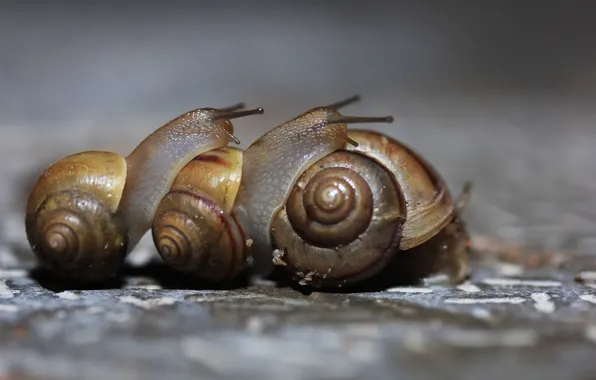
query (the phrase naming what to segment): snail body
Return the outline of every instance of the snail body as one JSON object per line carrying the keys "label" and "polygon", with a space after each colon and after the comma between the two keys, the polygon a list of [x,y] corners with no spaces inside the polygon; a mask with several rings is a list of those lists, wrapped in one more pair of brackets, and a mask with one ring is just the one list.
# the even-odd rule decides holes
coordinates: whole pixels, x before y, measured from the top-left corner
{"label": "snail body", "polygon": [[185,113],[167,123],[147,137],[126,158],[116,153],[96,151],[81,152],[64,158],[53,163],[40,175],[29,196],[26,208],[25,224],[28,241],[37,259],[56,276],[79,281],[103,281],[116,272],[127,255],[150,228],[159,203],[171,187],[179,171],[195,157],[205,152],[226,146],[230,141],[239,142],[233,135],[233,127],[229,119],[263,113],[263,109],[237,111],[244,106],[240,104],[227,108],[200,108]]}
{"label": "snail body", "polygon": [[[237,212],[250,228],[247,235],[255,241],[250,249],[257,275],[268,276],[276,266],[282,268],[301,284],[313,287],[343,287],[361,282],[391,268],[397,257],[429,247],[442,247],[448,239],[451,247],[467,238],[467,232],[446,234],[447,227],[462,231],[459,224],[454,224],[459,211],[443,179],[427,161],[409,147],[381,133],[362,130],[348,130],[347,122],[391,122],[391,118],[350,118],[339,115],[338,108],[358,99],[354,97],[330,106],[315,108],[265,134],[245,151],[245,174],[238,198]],[[442,262],[430,275],[450,265],[448,282],[461,282],[468,274],[466,257],[458,247],[458,255],[444,254]]]}
{"label": "snail body", "polygon": [[152,226],[153,240],[160,255],[166,264],[179,271],[205,281],[215,283],[220,283],[234,279],[244,269],[247,261],[246,248],[246,240],[243,229],[232,212],[242,177],[243,150],[231,147],[224,147],[207,152],[196,157],[179,172],[170,190],[159,204]]}

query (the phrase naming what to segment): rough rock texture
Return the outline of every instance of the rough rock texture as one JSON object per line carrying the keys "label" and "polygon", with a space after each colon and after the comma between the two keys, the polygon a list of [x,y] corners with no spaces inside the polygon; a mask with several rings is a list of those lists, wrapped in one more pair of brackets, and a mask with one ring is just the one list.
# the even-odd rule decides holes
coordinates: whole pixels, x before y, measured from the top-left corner
{"label": "rough rock texture", "polygon": [[[19,1],[0,10],[0,179],[0,379],[283,379],[423,379],[593,379],[596,374],[596,251],[596,134],[593,17],[596,9],[587,2],[567,7],[502,1],[485,4],[433,2],[399,3],[345,2],[341,5],[307,1],[294,5],[213,2],[149,4],[54,2],[46,6]],[[50,161],[79,150],[98,149],[127,153],[148,133],[178,114],[198,106],[226,106],[243,100],[251,107],[264,106],[266,114],[237,121],[235,133],[245,147],[271,127],[311,107],[361,93],[362,101],[344,110],[347,115],[395,116],[394,124],[373,126],[410,144],[436,166],[455,194],[466,179],[474,182],[473,196],[465,214],[478,253],[472,280],[458,288],[411,287],[356,294],[301,293],[262,282],[240,290],[190,290],[165,268],[147,262],[156,258],[149,238],[129,258],[123,277],[101,290],[68,289],[31,270],[35,266],[23,232],[23,204],[34,179]],[[582,271],[583,283],[574,280]]]}
{"label": "rough rock texture", "polygon": [[[190,288],[167,268],[158,263],[146,262],[151,255],[130,262],[114,282],[99,289],[78,289],[51,281],[43,271],[36,270],[25,247],[20,251],[24,260],[3,251],[4,269],[0,270],[0,374],[9,379],[103,379],[107,377],[134,379],[186,378],[225,379],[325,379],[392,378],[492,379],[511,378],[538,379],[590,379],[596,372],[596,365],[592,360],[596,343],[596,281],[596,264],[584,258],[553,258],[539,269],[525,269],[514,263],[495,260],[490,241],[478,238],[475,242],[484,256],[476,262],[473,279],[458,287],[433,287],[417,286],[392,288],[382,291],[339,294],[317,292],[307,294],[263,280],[241,289],[215,290]],[[520,263],[513,250],[497,247],[503,252],[510,253]],[[531,256],[526,256],[526,266],[536,265]],[[140,247],[150,253],[150,247]]]}

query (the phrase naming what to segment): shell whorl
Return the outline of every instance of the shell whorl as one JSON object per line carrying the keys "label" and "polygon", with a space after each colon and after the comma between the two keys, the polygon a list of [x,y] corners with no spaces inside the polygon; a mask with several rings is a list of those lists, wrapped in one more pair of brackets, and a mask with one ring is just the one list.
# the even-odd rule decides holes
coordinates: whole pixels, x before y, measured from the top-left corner
{"label": "shell whorl", "polygon": [[245,243],[241,229],[233,217],[222,211],[220,207],[212,198],[205,194],[193,191],[172,190],[160,204],[152,230],[154,241],[160,255],[166,264],[179,271],[207,281],[216,281],[232,279],[243,269]]}
{"label": "shell whorl", "polygon": [[360,155],[339,150],[318,161],[304,172],[293,186],[286,205],[274,218],[272,232],[277,248],[282,252],[276,261],[298,276],[317,285],[343,285],[365,279],[380,271],[397,251],[401,235],[401,227],[405,219],[405,206],[397,187],[388,172],[375,162]]}
{"label": "shell whorl", "polygon": [[297,233],[305,240],[320,247],[329,248],[348,244],[365,231],[369,224],[373,213],[373,198],[370,187],[362,176],[347,167],[328,167],[319,171],[311,177],[304,176],[293,189],[287,203],[289,210],[288,217]]}

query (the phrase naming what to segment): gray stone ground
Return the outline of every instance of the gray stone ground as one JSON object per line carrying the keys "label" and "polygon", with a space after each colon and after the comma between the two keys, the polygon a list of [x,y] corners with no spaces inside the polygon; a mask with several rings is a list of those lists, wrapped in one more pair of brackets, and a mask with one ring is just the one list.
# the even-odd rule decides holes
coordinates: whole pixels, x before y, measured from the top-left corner
{"label": "gray stone ground", "polygon": [[[81,7],[65,1],[50,7],[20,1],[0,8],[0,215],[0,379],[151,379],[156,378],[273,379],[439,378],[444,379],[596,379],[596,224],[596,132],[593,24],[594,6],[548,7],[543,1],[534,7],[506,1],[467,7],[415,2],[420,5],[344,2],[342,7],[307,1],[300,5],[238,6],[175,3],[170,6],[97,5]],[[23,204],[35,176],[50,161],[78,150],[98,149],[127,153],[143,137],[177,114],[198,106],[224,106],[240,101],[265,108],[265,115],[236,122],[243,148],[269,128],[310,107],[361,92],[363,101],[345,110],[352,115],[393,115],[396,123],[377,127],[414,147],[438,167],[455,194],[466,179],[474,181],[474,194],[465,215],[477,250],[473,279],[458,289],[414,287],[358,294],[301,293],[262,282],[236,291],[189,289],[158,263],[147,238],[129,259],[122,283],[96,290],[66,289],[29,270],[35,266],[23,232]],[[586,279],[583,284],[573,280],[581,271]]]}
{"label": "gray stone ground", "polygon": [[[596,272],[583,273],[587,283],[574,282],[573,270],[523,270],[518,264],[494,262],[487,257],[477,264],[473,280],[456,288],[415,286],[389,289],[385,291],[347,294],[315,293],[308,295],[263,281],[238,290],[189,290],[166,274],[166,269],[131,263],[120,285],[94,290],[72,290],[44,281],[42,276],[32,278],[25,265],[5,265],[0,274],[0,371],[6,379],[102,379],[107,378],[146,379],[172,378],[241,379],[328,379],[387,378],[497,379],[506,378],[541,379],[592,379],[596,370],[596,364],[592,362],[596,344],[596,282],[592,285]],[[579,262],[581,269],[596,269],[593,264]]]}

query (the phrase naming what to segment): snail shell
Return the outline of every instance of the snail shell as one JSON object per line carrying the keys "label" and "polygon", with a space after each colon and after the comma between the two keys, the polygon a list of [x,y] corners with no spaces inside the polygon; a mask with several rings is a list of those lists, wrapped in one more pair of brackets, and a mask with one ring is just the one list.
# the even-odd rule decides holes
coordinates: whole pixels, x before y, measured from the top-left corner
{"label": "snail shell", "polygon": [[387,171],[366,157],[353,153],[340,151],[331,154],[318,161],[304,172],[293,187],[285,206],[274,218],[272,226],[273,239],[279,250],[284,253],[282,257],[277,257],[288,269],[297,274],[307,282],[319,281],[329,285],[341,285],[359,281],[379,272],[387,263],[398,248],[403,224],[406,216],[405,205],[398,188]]}
{"label": "snail shell", "polygon": [[50,270],[64,278],[82,278],[93,280],[105,278],[115,271],[125,258],[127,246],[127,229],[123,219],[117,212],[125,184],[127,169],[126,160],[116,153],[90,151],[71,155],[49,166],[41,175],[30,196],[26,211],[26,233],[34,253]]}
{"label": "snail shell", "polygon": [[355,283],[379,273],[400,250],[405,251],[420,246],[438,234],[450,223],[454,215],[454,203],[444,182],[433,167],[410,148],[383,134],[374,131],[350,130],[347,135],[358,145],[348,145],[316,162],[304,171],[293,186],[284,208],[276,214],[272,227],[274,242],[279,251],[275,260],[306,284],[313,286],[343,286]]}
{"label": "snail shell", "polygon": [[199,279],[211,282],[219,282],[233,279],[244,269],[247,259],[246,252],[246,240],[242,228],[231,211],[237,195],[242,176],[242,150],[230,147],[225,147],[208,152],[196,157],[182,169],[175,179],[171,189],[161,202],[157,210],[152,227],[153,239],[159,253],[165,263],[177,270],[191,275]]}

